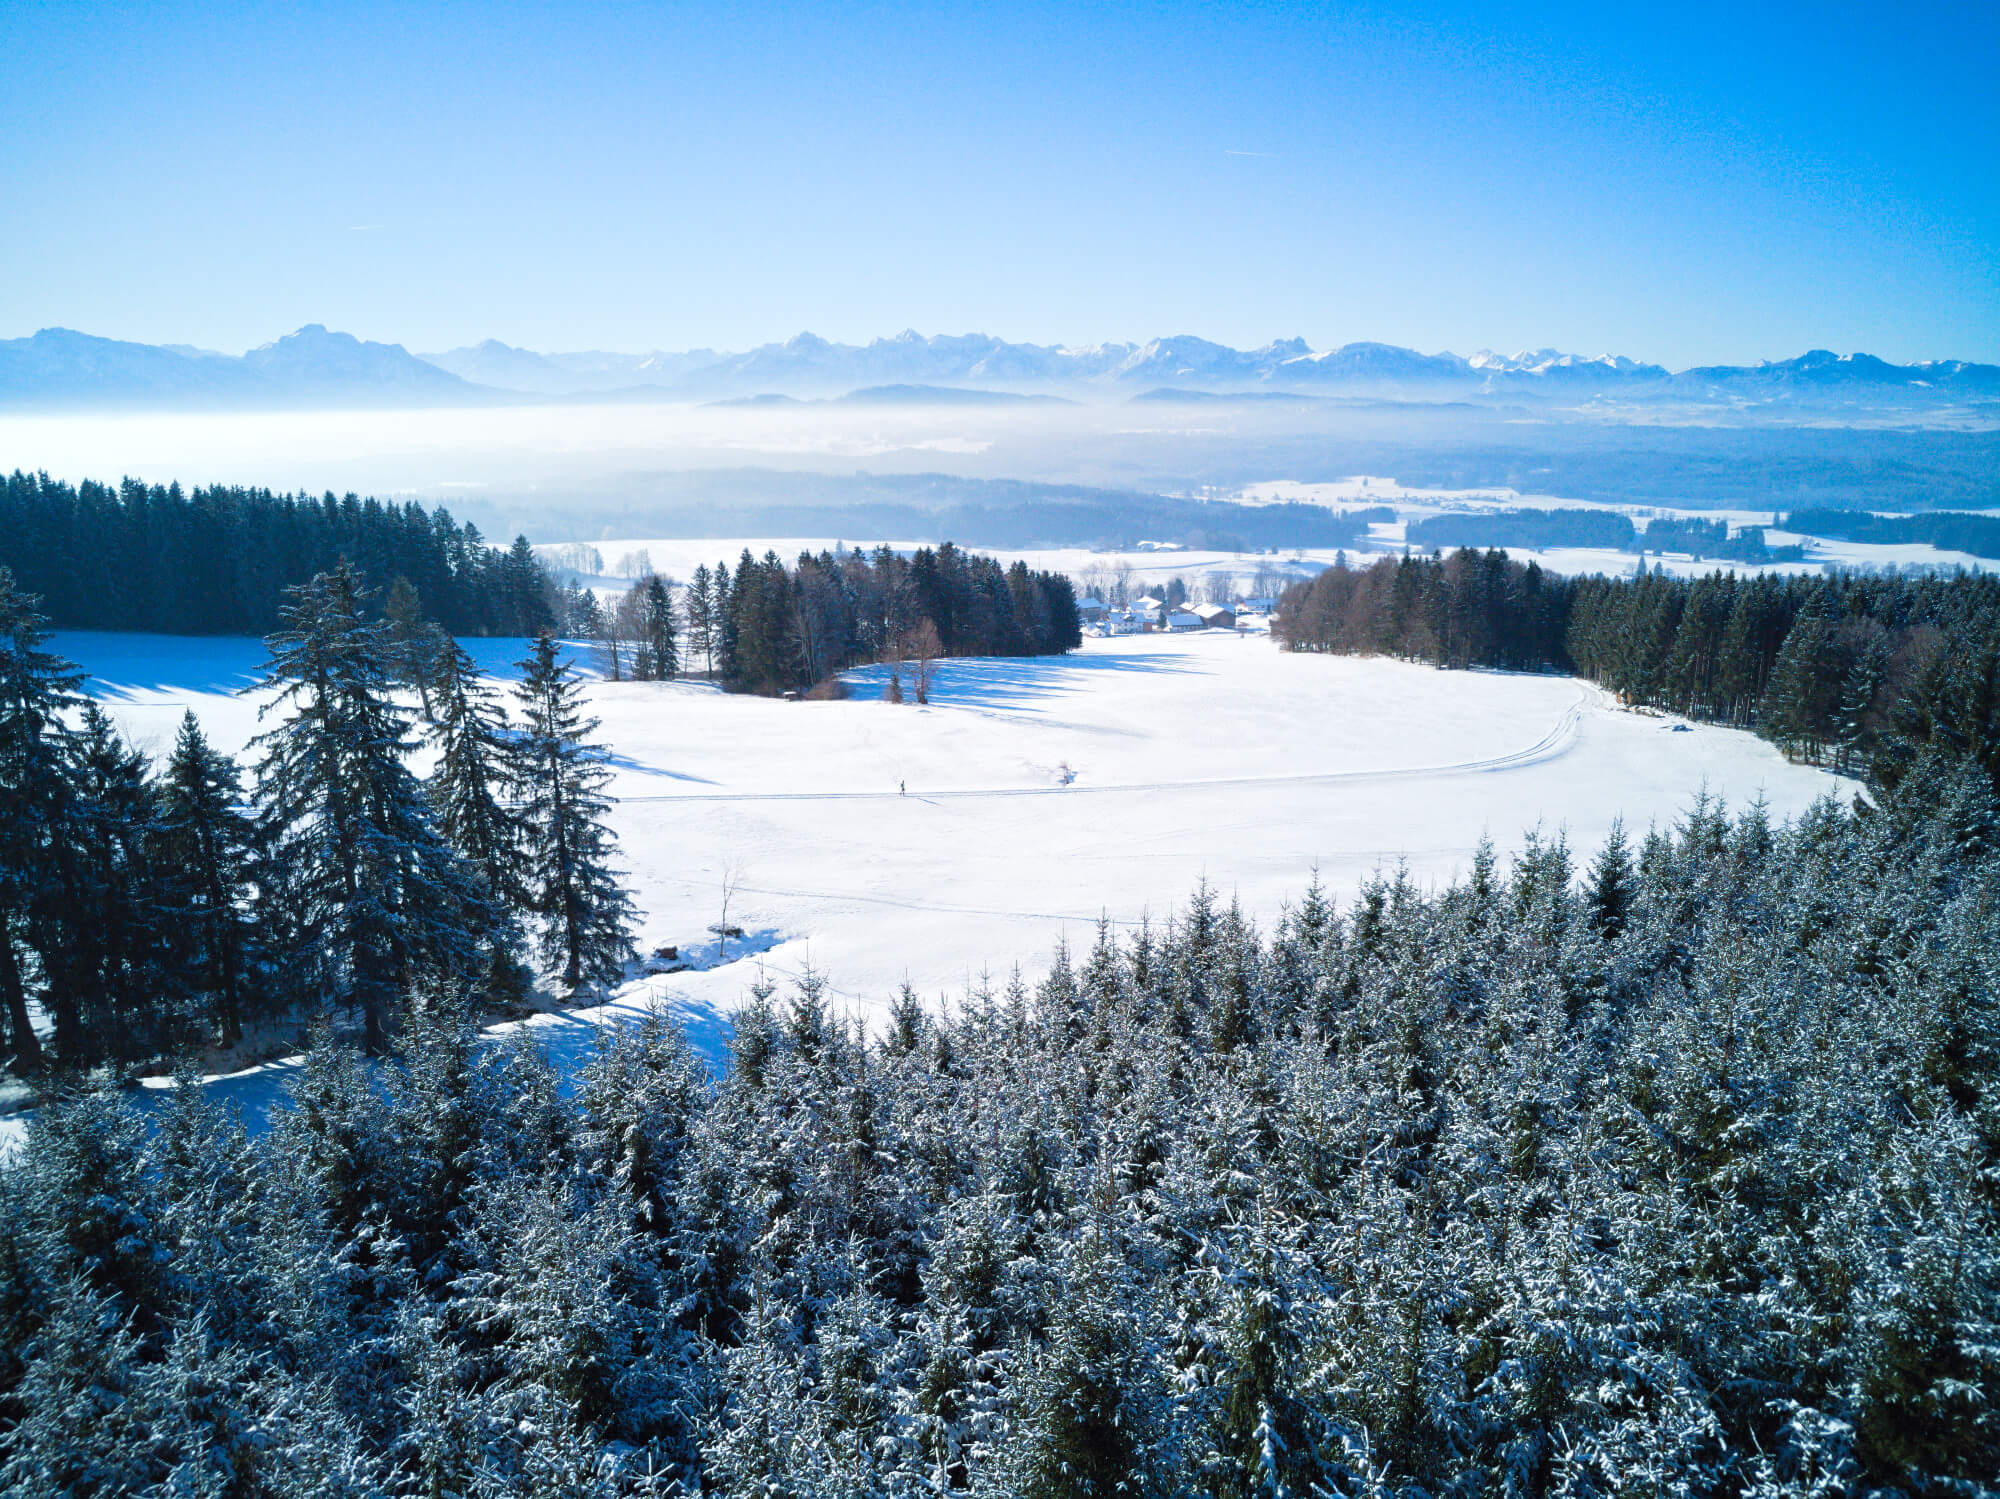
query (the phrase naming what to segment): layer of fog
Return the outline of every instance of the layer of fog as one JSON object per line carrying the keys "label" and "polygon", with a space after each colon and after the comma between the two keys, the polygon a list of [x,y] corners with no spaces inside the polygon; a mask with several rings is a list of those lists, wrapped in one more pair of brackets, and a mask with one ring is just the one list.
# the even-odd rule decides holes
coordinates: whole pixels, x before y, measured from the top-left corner
{"label": "layer of fog", "polygon": [[[1826,502],[1887,508],[2000,506],[2000,437],[1994,433],[1819,427],[1723,427],[1629,422],[1586,407],[1565,412],[1415,403],[1139,400],[1105,404],[880,406],[833,405],[543,404],[470,410],[0,416],[0,469],[43,470],[58,478],[248,484],[283,490],[358,492],[438,500],[563,539],[563,517],[614,504],[624,512],[651,504],[840,503],[794,495],[784,475],[941,475],[1185,496],[1229,496],[1270,480],[1328,481],[1366,472],[1433,489],[1501,488],[1559,499],[1769,508]],[[734,470],[739,480],[705,493],[699,475]],[[764,471],[769,482],[744,486],[742,470]]]}

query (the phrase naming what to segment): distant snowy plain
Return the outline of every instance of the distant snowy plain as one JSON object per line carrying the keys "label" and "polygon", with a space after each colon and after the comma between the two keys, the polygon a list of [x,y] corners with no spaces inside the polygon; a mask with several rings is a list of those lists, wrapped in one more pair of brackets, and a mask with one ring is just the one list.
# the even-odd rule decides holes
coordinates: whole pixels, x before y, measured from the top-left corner
{"label": "distant snowy plain", "polygon": [[[681,1012],[698,1047],[719,1057],[733,1012],[761,971],[782,987],[811,967],[826,976],[834,1002],[875,1025],[905,980],[930,1002],[962,995],[986,973],[997,988],[1018,962],[1033,982],[1059,939],[1086,945],[1100,916],[1122,927],[1166,917],[1201,880],[1267,924],[1318,875],[1342,899],[1369,875],[1405,867],[1420,884],[1445,883],[1464,870],[1483,831],[1507,852],[1531,829],[1566,834],[1581,861],[1620,815],[1634,833],[1677,816],[1702,785],[1739,805],[1761,794],[1777,818],[1852,787],[1825,772],[1791,764],[1752,735],[1623,711],[1592,686],[1564,677],[1444,671],[1384,660],[1282,654],[1266,637],[1207,632],[1089,640],[1070,657],[944,661],[929,707],[882,702],[883,668],[852,671],[850,701],[794,703],[726,695],[707,685],[592,682],[588,695],[612,760],[620,852],[641,911],[640,949],[705,942],[732,884],[728,921],[748,934],[721,962],[702,971],[634,979],[607,1006],[526,1021],[559,1056],[582,1052],[596,1022],[661,1002]],[[54,644],[92,674],[90,687],[137,745],[163,753],[183,709],[192,708],[220,747],[240,753],[259,728],[258,641],[71,633]],[[270,1102],[284,1067],[217,1084],[254,1114]],[[509,676],[521,641],[467,641],[485,670]]]}

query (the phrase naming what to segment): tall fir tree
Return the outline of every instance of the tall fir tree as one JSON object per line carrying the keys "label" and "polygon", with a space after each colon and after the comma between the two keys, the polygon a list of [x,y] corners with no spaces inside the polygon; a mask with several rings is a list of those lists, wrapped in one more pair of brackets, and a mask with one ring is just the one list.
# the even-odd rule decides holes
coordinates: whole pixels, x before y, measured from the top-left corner
{"label": "tall fir tree", "polygon": [[281,888],[299,941],[290,960],[324,1004],[359,1010],[369,1051],[382,1051],[399,1005],[422,988],[452,989],[473,979],[496,916],[474,877],[439,832],[422,788],[405,763],[411,747],[407,717],[390,696],[388,655],[381,625],[368,619],[359,574],[346,564],[288,591],[284,628],[269,637],[265,686],[275,689],[275,700],[262,711],[281,715],[278,724],[258,737],[257,786]]}
{"label": "tall fir tree", "polygon": [[513,631],[523,635],[533,635],[550,628],[553,623],[548,595],[549,578],[524,535],[517,536],[499,564],[503,590],[510,612]]}
{"label": "tall fir tree", "polygon": [[587,980],[615,983],[632,951],[628,933],[635,912],[611,862],[615,839],[603,820],[610,804],[602,791],[609,779],[603,750],[589,740],[599,722],[585,716],[578,699],[578,678],[550,635],[542,634],[522,666],[524,676],[516,691],[524,720],[516,760],[518,800],[524,831],[530,908],[539,916],[541,957],[572,988]]}
{"label": "tall fir tree", "polygon": [[238,1043],[257,986],[254,959],[256,947],[249,895],[257,869],[256,825],[244,809],[240,774],[234,761],[211,747],[191,709],[184,717],[159,785],[157,825],[163,885],[171,908],[176,967],[205,998],[207,1012],[223,1045]]}
{"label": "tall fir tree", "polygon": [[126,744],[96,702],[86,702],[72,746],[71,784],[76,798],[68,839],[56,862],[64,885],[60,909],[52,912],[43,961],[71,1000],[57,1011],[57,1034],[62,1049],[71,1059],[106,1059],[125,1065],[161,1051],[179,1034],[190,998],[167,962],[166,941],[172,917],[157,871],[156,796],[145,758]]}
{"label": "tall fir tree", "polygon": [[672,680],[681,669],[671,593],[668,584],[658,574],[650,574],[638,586],[641,591],[639,612],[640,628],[639,650],[645,668],[635,674],[650,680]]}
{"label": "tall fir tree", "polygon": [[522,817],[507,803],[517,743],[501,705],[465,649],[446,635],[435,650],[435,712],[431,740],[439,755],[426,789],[441,833],[479,878],[496,913],[487,934],[489,987],[500,997],[519,997],[527,979],[515,953],[521,936],[513,912],[531,906]]}
{"label": "tall fir tree", "polygon": [[31,1022],[23,959],[32,956],[37,915],[60,893],[52,878],[51,851],[67,838],[73,800],[65,767],[70,736],[62,714],[78,705],[82,673],[69,662],[47,650],[48,632],[39,599],[18,589],[12,572],[0,566],[0,1000],[7,1026],[7,1045],[19,1069],[32,1072],[42,1064],[43,1048]]}
{"label": "tall fir tree", "polygon": [[716,618],[714,577],[706,564],[699,564],[693,572],[686,594],[687,648],[690,670],[695,656],[702,658],[704,672],[712,676],[714,667],[715,623]]}

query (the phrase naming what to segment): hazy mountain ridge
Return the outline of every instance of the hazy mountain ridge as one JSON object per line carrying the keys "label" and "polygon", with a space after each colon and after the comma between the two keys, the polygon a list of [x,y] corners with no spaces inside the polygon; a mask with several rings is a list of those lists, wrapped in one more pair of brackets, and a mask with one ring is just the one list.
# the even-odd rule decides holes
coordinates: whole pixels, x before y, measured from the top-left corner
{"label": "hazy mountain ridge", "polygon": [[984,334],[923,336],[912,331],[860,345],[836,343],[808,333],[746,351],[536,352],[493,341],[422,355],[313,324],[236,358],[194,348],[130,343],[54,328],[0,343],[0,404],[18,406],[290,407],[332,405],[477,405],[521,399],[730,401],[762,395],[882,401],[894,389],[920,391],[933,403],[955,392],[1121,399],[1172,391],[1246,397],[1276,394],[1454,399],[1683,401],[1704,404],[1962,404],[2000,401],[2000,366],[1946,359],[1900,366],[1864,353],[1809,352],[1794,359],[1747,366],[1701,366],[1678,372],[1616,355],[1589,357],[1545,349],[1504,356],[1485,349],[1469,357],[1362,341],[1318,351],[1297,337],[1245,351],[1194,336],[1077,346],[1012,343]]}
{"label": "hazy mountain ridge", "polygon": [[236,358],[181,346],[171,348],[106,339],[58,328],[44,329],[29,338],[0,341],[0,404],[25,407],[253,408],[334,406],[470,405],[508,399],[503,393],[470,383],[396,345],[364,341],[314,323]]}

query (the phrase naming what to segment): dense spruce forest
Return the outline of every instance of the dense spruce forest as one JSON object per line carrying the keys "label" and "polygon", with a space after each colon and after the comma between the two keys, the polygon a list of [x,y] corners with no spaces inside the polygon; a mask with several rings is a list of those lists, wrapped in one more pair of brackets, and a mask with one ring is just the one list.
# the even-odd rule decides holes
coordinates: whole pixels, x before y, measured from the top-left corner
{"label": "dense spruce forest", "polygon": [[1444,513],[1410,520],[1405,527],[1408,543],[1424,550],[1462,547],[1518,547],[1536,549],[1571,547],[1630,549],[1636,533],[1631,519],[1622,512],[1575,507],[1559,509],[1495,509]]}
{"label": "dense spruce forest", "polygon": [[715,1080],[665,1019],[607,1033],[581,1072],[563,1078],[531,1044],[483,1045],[448,999],[417,1007],[379,1071],[321,1034],[268,1133],[252,1138],[199,1087],[180,1088],[150,1122],[114,1093],[81,1093],[37,1113],[22,1160],[0,1174],[0,1486],[33,1494],[1004,1496],[1977,1494],[2000,1469],[2000,1213],[1996,1201],[2000,805],[1986,776],[1932,754],[1866,817],[1827,803],[1789,826],[1696,797],[1677,826],[1607,843],[1580,870],[1561,841],[1533,840],[1506,871],[1484,850],[1460,883],[1434,894],[1387,874],[1342,909],[1314,887],[1268,932],[1202,889],[1174,918],[1059,950],[1042,980],[980,987],[939,1013],[906,992],[874,1036],[836,1015],[811,972],[782,995],[760,982]]}
{"label": "dense spruce forest", "polygon": [[11,570],[20,589],[37,597],[55,627],[192,634],[266,634],[278,627],[287,589],[348,561],[379,589],[400,577],[415,588],[429,617],[455,635],[533,635],[558,623],[551,613],[548,576],[523,537],[503,552],[487,546],[474,526],[459,526],[445,510],[328,493],[321,498],[223,486],[186,490],[128,479],[116,487],[88,481],[75,485],[17,471],[0,482],[0,565]]}
{"label": "dense spruce forest", "polygon": [[1644,570],[1635,579],[1561,578],[1497,552],[1465,549],[1440,557],[1383,558],[1362,569],[1340,564],[1286,591],[1274,630],[1287,649],[1398,656],[1447,666],[1576,671],[1634,703],[1753,730],[1800,759],[1832,764],[1880,787],[1893,787],[1925,747],[1966,755],[2000,778],[2000,580],[1984,573],[1908,578],[1847,574],[1799,578],[1716,573],[1687,581]]}

